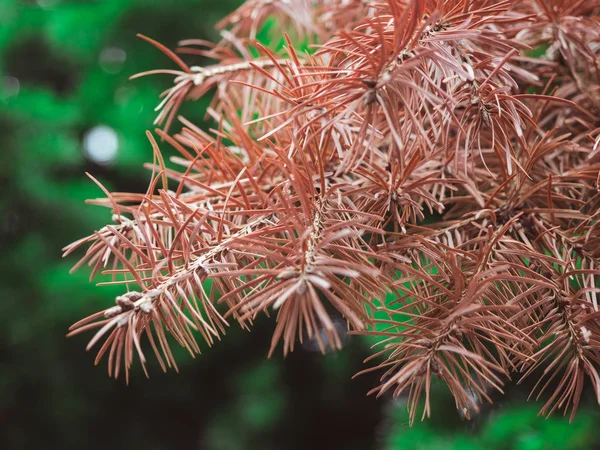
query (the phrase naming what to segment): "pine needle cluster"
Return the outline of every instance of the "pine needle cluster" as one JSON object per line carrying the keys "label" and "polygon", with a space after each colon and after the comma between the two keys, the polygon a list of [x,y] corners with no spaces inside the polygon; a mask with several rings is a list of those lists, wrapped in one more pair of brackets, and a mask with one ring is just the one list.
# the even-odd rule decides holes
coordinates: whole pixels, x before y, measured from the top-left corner
{"label": "pine needle cluster", "polygon": [[[372,392],[408,395],[411,420],[429,416],[432,379],[442,380],[467,416],[510,380],[535,379],[532,398],[543,398],[542,415],[559,410],[574,417],[585,387],[600,401],[600,39],[600,2],[592,0],[250,0],[218,24],[221,41],[185,40],[175,52],[144,36],[173,61],[173,68],[142,73],[171,75],[174,84],[162,94],[155,123],[158,140],[178,153],[166,164],[152,132],[147,133],[154,150],[151,181],[145,194],[112,192],[92,202],[112,209],[112,223],[65,248],[65,255],[83,247],[86,252],[76,267],[90,265],[93,275],[106,272],[125,287],[113,306],[72,325],[71,333],[97,330],[88,347],[99,344],[98,360],[107,357],[111,376],[127,373],[137,357],[144,366],[150,350],[164,369],[177,366],[169,346],[173,340],[193,354],[199,352],[198,336],[212,346],[233,322],[249,330],[258,314],[272,315],[276,323],[270,353],[280,346],[286,355],[302,340],[315,339],[322,351],[341,348],[342,338],[336,321],[341,315],[350,332],[380,337],[369,370],[382,371],[381,384]],[[206,117],[218,124],[208,132],[177,114],[181,104],[212,94]],[[268,24],[285,43],[280,51],[260,44],[256,34]],[[177,54],[197,55],[213,62],[202,67],[189,66]],[[297,43],[315,43],[306,52]]]}

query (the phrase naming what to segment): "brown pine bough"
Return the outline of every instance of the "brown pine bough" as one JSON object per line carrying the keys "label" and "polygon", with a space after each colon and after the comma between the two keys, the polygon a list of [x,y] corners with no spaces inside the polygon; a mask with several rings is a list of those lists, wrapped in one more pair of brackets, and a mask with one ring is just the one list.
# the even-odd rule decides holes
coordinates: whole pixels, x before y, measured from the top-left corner
{"label": "brown pine bough", "polygon": [[[65,248],[65,256],[83,246],[87,251],[76,267],[89,264],[93,275],[106,272],[125,288],[115,305],[72,325],[71,334],[96,329],[88,348],[99,345],[98,359],[108,358],[109,375],[127,374],[137,355],[143,367],[150,348],[163,368],[177,367],[168,342],[174,340],[193,354],[199,352],[198,335],[211,346],[233,321],[248,329],[259,313],[273,314],[276,322],[270,354],[281,344],[284,354],[294,350],[295,342],[315,338],[321,350],[342,347],[335,317],[343,316],[350,332],[380,337],[372,361],[383,374],[375,393],[408,394],[411,423],[424,403],[422,418],[429,416],[432,378],[444,382],[467,417],[508,381],[536,377],[531,397],[543,399],[542,415],[560,410],[574,418],[585,387],[600,400],[600,5],[597,0],[250,0],[220,23],[221,42],[187,40],[174,52],[146,37],[178,67],[139,74],[171,74],[174,85],[163,93],[156,122],[159,140],[179,152],[166,166],[152,133],[148,133],[154,152],[151,182],[145,194],[105,192],[107,198],[91,201],[112,209],[112,223]],[[170,135],[180,104],[215,94],[206,116],[217,124],[209,133],[179,116],[180,130]],[[277,24],[281,49],[268,48],[255,40],[266,23]],[[188,66],[175,53],[191,54],[213,61],[204,67]],[[292,44],[313,43],[308,52]]]}

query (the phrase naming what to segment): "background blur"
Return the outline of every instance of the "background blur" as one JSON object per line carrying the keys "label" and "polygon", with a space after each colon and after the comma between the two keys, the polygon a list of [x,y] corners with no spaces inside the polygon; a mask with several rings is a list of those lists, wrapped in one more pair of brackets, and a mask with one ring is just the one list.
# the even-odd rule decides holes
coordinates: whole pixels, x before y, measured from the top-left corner
{"label": "background blur", "polygon": [[[409,427],[404,400],[366,398],[365,393],[377,383],[376,375],[349,379],[362,368],[371,341],[349,337],[342,352],[322,356],[308,343],[284,360],[280,355],[266,359],[273,322],[261,318],[251,334],[232,328],[223,342],[194,359],[179,351],[180,374],[161,372],[157,364],[150,364],[150,380],[135,369],[130,386],[106,376],[105,363],[93,366],[94,354],[84,352],[89,335],[65,339],[68,326],[86,315],[111,305],[121,288],[97,287],[87,281],[89,272],[68,273],[78,255],[61,261],[61,247],[97,229],[110,219],[108,210],[83,204],[85,199],[103,195],[84,174],[87,170],[113,191],[145,191],[148,175],[141,165],[153,157],[143,131],[151,128],[158,94],[172,83],[169,76],[156,76],[128,82],[128,76],[149,69],[172,68],[173,64],[157,50],[134,36],[140,32],[172,48],[183,38],[215,38],[213,24],[238,5],[241,0],[0,0],[0,335],[0,449],[114,449],[301,450],[500,449],[600,449],[599,413],[583,409],[573,424],[558,416],[548,420],[536,416],[540,404],[525,404],[524,391],[510,386],[507,395],[470,422],[462,420],[445,390],[436,387],[432,420]],[[205,105],[185,104],[181,113],[200,124]]]}

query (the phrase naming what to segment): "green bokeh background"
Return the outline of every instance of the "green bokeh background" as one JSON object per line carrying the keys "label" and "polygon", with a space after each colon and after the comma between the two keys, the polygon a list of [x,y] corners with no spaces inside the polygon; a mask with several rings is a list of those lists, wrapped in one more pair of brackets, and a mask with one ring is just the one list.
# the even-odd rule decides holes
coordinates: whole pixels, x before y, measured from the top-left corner
{"label": "green bokeh background", "polygon": [[[36,1],[0,0],[0,262],[0,449],[91,449],[326,450],[475,449],[588,449],[600,447],[599,415],[595,409],[582,410],[572,425],[560,416],[548,420],[535,416],[539,405],[525,404],[523,390],[513,387],[492,407],[487,407],[473,422],[462,421],[445,389],[435,385],[433,419],[409,428],[404,399],[365,397],[365,393],[377,383],[377,375],[350,378],[362,368],[371,342],[356,337],[348,338],[344,351],[323,356],[304,346],[284,360],[280,355],[266,359],[274,322],[262,318],[251,334],[232,327],[224,340],[194,359],[178,350],[179,373],[162,373],[157,364],[150,364],[150,380],[135,369],[130,385],[107,377],[104,365],[93,366],[94,354],[85,352],[86,336],[64,338],[69,324],[111,304],[121,288],[93,286],[85,269],[68,275],[77,255],[61,260],[61,247],[101,227],[110,217],[108,210],[83,204],[85,199],[103,195],[84,174],[87,170],[114,191],[143,191],[149,174],[141,166],[153,156],[144,132],[151,128],[158,94],[172,83],[170,77],[158,76],[128,81],[129,75],[155,68],[172,68],[172,63],[153,47],[134,36],[141,32],[172,48],[182,38],[217,38],[212,25],[239,4],[241,0],[124,0]],[[107,166],[87,160],[81,143],[85,132],[101,124],[116,131],[119,143],[116,159]],[[200,124],[205,104],[185,104],[181,113]],[[116,48],[125,61],[101,62],[105,50]]]}

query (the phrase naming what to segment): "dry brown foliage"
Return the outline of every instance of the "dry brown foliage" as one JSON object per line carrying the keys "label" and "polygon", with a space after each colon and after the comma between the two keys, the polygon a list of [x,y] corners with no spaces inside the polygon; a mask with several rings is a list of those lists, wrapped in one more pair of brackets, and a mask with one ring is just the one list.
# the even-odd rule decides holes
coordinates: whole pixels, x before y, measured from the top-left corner
{"label": "dry brown foliage", "polygon": [[[128,374],[136,353],[144,366],[146,339],[163,368],[175,365],[168,334],[193,354],[200,351],[197,334],[211,346],[232,320],[249,329],[257,314],[274,312],[276,323],[271,352],[282,342],[284,354],[292,351],[297,340],[316,339],[322,351],[342,346],[333,315],[343,315],[351,332],[381,337],[371,370],[384,370],[377,392],[408,393],[412,421],[424,399],[423,417],[429,416],[432,378],[443,381],[467,416],[510,379],[536,378],[532,397],[544,396],[543,415],[559,409],[574,416],[585,386],[590,386],[600,404],[600,224],[600,3],[596,0],[251,0],[219,24],[222,40],[215,44],[197,40],[184,40],[176,51],[212,59],[213,63],[202,67],[188,66],[173,52],[146,37],[179,67],[148,72],[173,75],[173,86],[162,94],[155,134],[180,154],[166,166],[152,133],[148,134],[154,150],[153,175],[146,194],[112,193],[92,202],[111,208],[114,222],[65,248],[65,256],[81,247],[87,250],[77,266],[91,265],[93,274],[108,273],[127,290],[114,305],[71,326],[72,334],[97,329],[88,347],[100,344],[98,360],[107,355],[110,375]],[[207,115],[219,125],[207,133],[182,117],[180,131],[170,134],[180,104],[215,93]],[[277,52],[255,41],[257,30],[274,17],[287,44]],[[315,52],[299,51],[291,42],[316,42]]]}

